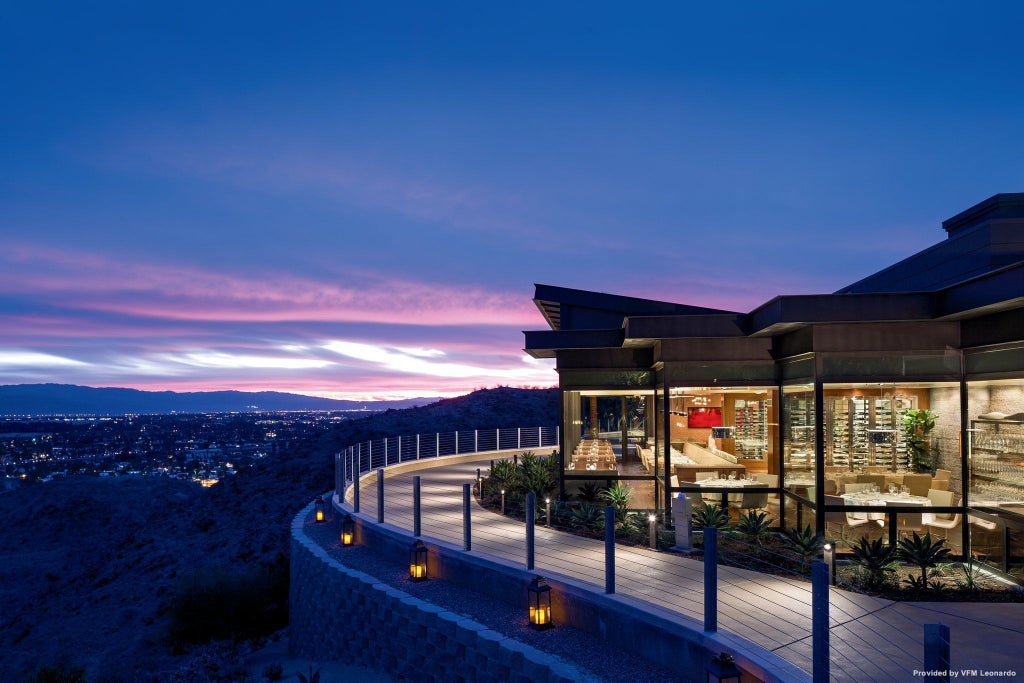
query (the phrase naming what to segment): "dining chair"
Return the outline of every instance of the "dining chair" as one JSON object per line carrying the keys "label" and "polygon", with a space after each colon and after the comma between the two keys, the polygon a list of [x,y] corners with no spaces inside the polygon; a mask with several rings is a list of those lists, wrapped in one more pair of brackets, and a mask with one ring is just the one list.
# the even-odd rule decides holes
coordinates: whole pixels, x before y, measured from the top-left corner
{"label": "dining chair", "polygon": [[906,474],[904,477],[904,484],[911,495],[926,497],[928,491],[931,487],[932,478],[930,474]]}
{"label": "dining chair", "polygon": [[[919,531],[924,531],[924,526],[922,516],[923,512],[912,512],[906,513],[902,512],[900,513],[890,513],[896,515],[896,524],[897,532],[901,533]],[[905,503],[886,501],[886,507],[904,506]]]}
{"label": "dining chair", "polygon": [[934,478],[940,480],[950,480],[951,476],[951,470],[945,469],[936,469],[935,472]]}
{"label": "dining chair", "polygon": [[[764,507],[765,511],[776,516],[780,514],[781,502],[778,493],[768,493]],[[775,474],[771,474],[761,473],[754,476],[755,481],[766,484],[769,488],[778,488],[779,484],[779,475]]]}
{"label": "dining chair", "polygon": [[[948,538],[948,531],[961,525],[962,513],[933,513],[933,521],[927,525],[930,528],[940,528],[944,530],[943,538]],[[928,497],[933,507],[951,507],[955,505],[953,492],[935,489],[934,488],[928,491]]]}
{"label": "dining chair", "polygon": [[886,475],[879,473],[869,473],[865,474],[857,474],[857,483],[864,483],[877,486],[879,491],[883,491],[886,490]]}
{"label": "dining chair", "polygon": [[[841,540],[846,541],[844,530],[848,528],[860,526],[866,524],[870,521],[865,514],[864,519],[853,518],[844,510],[839,511],[826,509],[825,514],[825,518],[826,532],[830,524],[835,524],[839,526],[839,536]],[[839,496],[825,494],[825,505],[831,507],[841,507],[845,508],[845,500]]]}

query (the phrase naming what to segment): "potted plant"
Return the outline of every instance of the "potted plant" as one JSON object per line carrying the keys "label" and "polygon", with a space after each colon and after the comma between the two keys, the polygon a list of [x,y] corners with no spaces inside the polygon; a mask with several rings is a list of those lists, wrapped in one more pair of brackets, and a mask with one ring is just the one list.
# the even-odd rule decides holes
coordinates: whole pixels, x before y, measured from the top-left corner
{"label": "potted plant", "polygon": [[928,409],[911,409],[905,411],[902,416],[902,434],[913,469],[917,472],[931,471],[934,466],[934,455],[929,436],[936,424],[937,415]]}

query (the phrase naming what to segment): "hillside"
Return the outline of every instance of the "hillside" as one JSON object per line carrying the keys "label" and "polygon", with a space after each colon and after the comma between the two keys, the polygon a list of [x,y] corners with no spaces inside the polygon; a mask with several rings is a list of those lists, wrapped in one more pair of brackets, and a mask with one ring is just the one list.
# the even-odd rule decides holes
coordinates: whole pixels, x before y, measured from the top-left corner
{"label": "hillside", "polygon": [[225,391],[205,392],[153,392],[122,388],[99,388],[60,384],[22,384],[0,386],[0,415],[73,415],[77,414],[102,415],[231,412],[329,410],[346,411],[368,409],[373,410],[398,409],[431,403],[437,398],[418,398],[393,401],[360,401],[338,400],[272,391],[256,392]]}
{"label": "hillside", "polygon": [[0,495],[0,512],[5,520],[0,535],[5,561],[0,564],[0,681],[17,680],[40,665],[59,663],[85,667],[90,681],[172,680],[189,661],[187,656],[175,656],[165,641],[172,595],[193,574],[236,576],[260,566],[273,567],[287,549],[288,522],[315,495],[333,486],[333,452],[356,441],[396,434],[496,427],[555,425],[557,417],[556,391],[498,388],[417,408],[390,411],[342,423],[332,432],[295,449],[286,456],[269,458],[208,490],[178,481],[148,478],[77,478],[29,486]]}

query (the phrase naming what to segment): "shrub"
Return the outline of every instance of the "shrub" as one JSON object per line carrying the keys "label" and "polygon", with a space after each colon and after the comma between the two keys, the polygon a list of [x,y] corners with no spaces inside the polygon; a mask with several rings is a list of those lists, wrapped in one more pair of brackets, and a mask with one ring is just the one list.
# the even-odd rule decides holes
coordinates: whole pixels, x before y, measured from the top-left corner
{"label": "shrub", "polygon": [[786,538],[794,547],[800,555],[803,561],[806,562],[810,556],[820,552],[824,543],[823,537],[815,533],[809,524],[803,529],[794,528],[787,531]]}
{"label": "shrub", "polygon": [[869,542],[866,537],[861,537],[855,545],[851,546],[852,561],[866,572],[863,581],[866,588],[873,589],[881,587],[893,572],[894,546],[884,545],[881,538]]}
{"label": "shrub", "polygon": [[901,560],[920,568],[921,572],[919,579],[915,577],[910,578],[906,581],[913,589],[926,590],[930,587],[928,574],[928,570],[946,559],[952,550],[945,546],[945,538],[933,543],[931,534],[927,533],[924,537],[919,536],[917,532],[913,532],[913,538],[901,538],[898,543],[898,555]]}
{"label": "shrub", "polygon": [[723,529],[728,528],[729,524],[729,519],[727,511],[723,510],[716,504],[702,501],[700,506],[693,513],[693,521],[695,526],[699,528],[712,528]]}
{"label": "shrub", "polygon": [[745,535],[759,542],[769,530],[771,526],[771,521],[766,512],[758,512],[757,510],[751,509],[741,516],[736,527],[736,531],[741,534]]}

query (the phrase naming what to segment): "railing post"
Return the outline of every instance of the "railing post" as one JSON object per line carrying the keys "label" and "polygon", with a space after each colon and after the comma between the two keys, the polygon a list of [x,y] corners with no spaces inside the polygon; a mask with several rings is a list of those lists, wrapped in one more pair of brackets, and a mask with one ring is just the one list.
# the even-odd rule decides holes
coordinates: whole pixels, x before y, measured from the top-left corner
{"label": "railing post", "polygon": [[517,428],[517,450],[522,448],[521,447],[521,428]]}
{"label": "railing post", "polygon": [[474,452],[479,452],[478,435],[478,430],[474,429]]}
{"label": "railing post", "polygon": [[526,538],[527,570],[533,570],[535,565],[535,538],[534,534],[535,518],[535,494],[531,492],[526,495]]}
{"label": "railing post", "polygon": [[416,438],[416,460],[420,460],[420,435],[421,434],[417,433]]}
{"label": "railing post", "polygon": [[421,476],[415,475],[413,479],[413,534],[415,538],[421,536]]}
{"label": "railing post", "polygon": [[456,429],[454,432],[455,454],[458,455],[459,453],[459,449],[458,432]]}
{"label": "railing post", "polygon": [[705,527],[704,534],[704,631],[712,633],[717,632],[717,537],[718,529],[714,527]]}
{"label": "railing post", "polygon": [[610,594],[615,594],[615,507],[609,504],[605,509],[605,593]]}
{"label": "railing post", "polygon": [[388,465],[388,454],[389,456],[388,447],[388,437],[384,437],[384,466],[387,467]]}
{"label": "railing post", "polygon": [[353,495],[353,510],[356,514],[360,512],[360,478],[358,469],[356,469],[353,475],[354,486]]}
{"label": "railing post", "polygon": [[367,441],[368,455],[368,469],[373,469],[372,440]]}
{"label": "railing post", "polygon": [[377,468],[377,520],[378,524],[382,524],[384,521],[384,472],[383,468]]}
{"label": "railing post", "polygon": [[335,454],[335,494],[341,504],[345,501],[343,499],[344,487],[343,483],[344,479],[344,472],[342,455],[340,452]]}
{"label": "railing post", "polygon": [[934,680],[944,683],[949,683],[950,657],[950,626],[940,623],[935,624],[924,624],[924,650],[923,669],[928,672],[944,672],[944,675],[935,676]]}
{"label": "railing post", "polygon": [[465,551],[471,551],[471,484],[463,484],[463,518],[464,548]]}
{"label": "railing post", "polygon": [[440,433],[435,432],[435,457],[440,457]]}
{"label": "railing post", "polygon": [[829,569],[825,562],[814,560],[812,564],[812,680],[816,683],[828,683],[830,679],[829,638]]}
{"label": "railing post", "polygon": [[555,436],[555,444],[556,446],[560,445],[560,425],[558,425],[557,427],[556,425]]}

